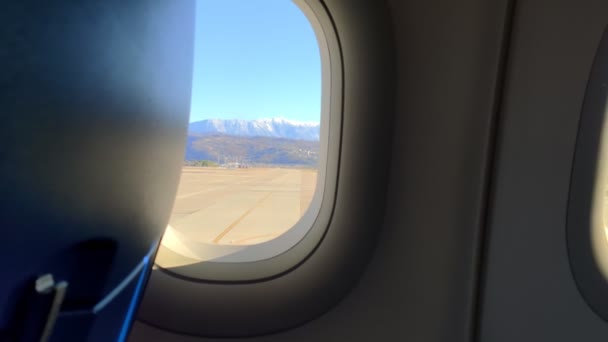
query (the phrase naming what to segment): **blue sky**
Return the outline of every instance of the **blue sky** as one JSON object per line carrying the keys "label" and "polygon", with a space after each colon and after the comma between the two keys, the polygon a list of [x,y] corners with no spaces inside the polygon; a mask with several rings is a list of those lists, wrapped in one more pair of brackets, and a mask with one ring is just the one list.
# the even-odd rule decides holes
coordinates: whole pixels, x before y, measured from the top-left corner
{"label": "blue sky", "polygon": [[288,0],[197,0],[193,89],[190,122],[213,118],[228,119],[236,118],[247,119],[282,117],[292,120],[318,122],[320,117],[321,87],[321,70],[319,48],[313,29],[305,16],[295,4]]}

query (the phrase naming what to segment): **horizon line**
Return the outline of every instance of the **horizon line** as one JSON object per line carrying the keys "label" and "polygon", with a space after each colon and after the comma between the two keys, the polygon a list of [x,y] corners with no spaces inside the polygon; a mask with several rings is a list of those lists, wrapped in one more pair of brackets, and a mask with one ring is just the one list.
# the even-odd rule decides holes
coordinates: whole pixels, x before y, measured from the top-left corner
{"label": "horizon line", "polygon": [[294,123],[312,124],[316,125],[320,125],[320,121],[305,121],[293,119],[289,119],[284,117],[265,117],[253,119],[230,118],[210,118],[200,119],[192,121],[189,121],[189,124],[208,120],[228,121],[230,120],[253,121],[268,121],[281,120]]}

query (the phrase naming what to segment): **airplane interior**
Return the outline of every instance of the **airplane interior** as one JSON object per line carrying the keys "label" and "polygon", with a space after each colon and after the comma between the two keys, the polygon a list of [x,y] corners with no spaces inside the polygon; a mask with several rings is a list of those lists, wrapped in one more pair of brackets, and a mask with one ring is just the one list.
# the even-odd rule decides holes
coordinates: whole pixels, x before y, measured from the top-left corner
{"label": "airplane interior", "polygon": [[[321,87],[318,171],[282,167],[268,171],[231,161],[225,168],[192,167],[182,174],[185,150],[196,147],[188,130],[195,58],[195,38],[198,0],[162,1],[1,1],[0,5],[0,260],[0,342],[289,341],[535,342],[608,341],[608,0],[426,0],[291,0],[309,23],[319,46]],[[210,213],[239,216],[213,237],[215,244],[191,237],[174,208],[202,205],[197,193],[181,193],[183,182],[197,183]],[[259,243],[240,243],[239,225],[252,224],[268,207],[276,221],[296,217],[297,223]],[[223,197],[238,187],[220,182],[235,176],[248,193],[234,195],[244,214],[221,207]],[[306,210],[299,189],[306,180],[310,205]],[[276,209],[281,203],[299,206],[295,212]],[[265,176],[269,183],[254,183]]]}

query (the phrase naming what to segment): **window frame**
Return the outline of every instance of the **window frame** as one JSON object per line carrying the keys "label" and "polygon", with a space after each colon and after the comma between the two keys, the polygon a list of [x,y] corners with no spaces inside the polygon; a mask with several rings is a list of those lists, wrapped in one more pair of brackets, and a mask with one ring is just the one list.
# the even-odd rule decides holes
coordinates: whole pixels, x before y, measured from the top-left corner
{"label": "window frame", "polygon": [[[307,18],[313,29],[319,45],[321,64],[321,99],[319,167],[315,192],[309,207],[297,223],[280,236],[268,241],[251,245],[220,245],[188,240],[186,235],[181,242],[198,255],[198,261],[176,252],[161,242],[155,262],[156,266],[162,271],[176,276],[200,281],[221,282],[255,281],[275,276],[294,267],[311,253],[321,240],[330,222],[334,203],[338,172],[342,114],[342,85],[341,54],[338,41],[327,14],[320,6],[311,6],[304,1],[296,0],[294,2]],[[175,238],[180,233],[171,232]]]}
{"label": "window frame", "polygon": [[[326,0],[296,0],[296,4],[309,6],[325,29],[334,33],[341,58],[338,67],[342,74],[341,90],[339,96],[343,111],[339,144],[335,147],[339,153],[333,159],[340,164],[336,178],[335,199],[331,206],[331,218],[320,240],[308,254],[290,253],[303,243],[274,258],[250,263],[216,263],[217,281],[195,274],[197,279],[163,271],[158,266],[154,268],[139,310],[138,320],[145,324],[176,333],[197,336],[226,337],[253,336],[271,333],[298,326],[324,313],[340,301],[354,286],[365,269],[374,249],[383,222],[391,156],[392,123],[394,115],[395,69],[395,56],[390,13],[385,2]],[[249,274],[269,272],[265,278],[223,281],[218,279],[229,279],[237,266]]]}

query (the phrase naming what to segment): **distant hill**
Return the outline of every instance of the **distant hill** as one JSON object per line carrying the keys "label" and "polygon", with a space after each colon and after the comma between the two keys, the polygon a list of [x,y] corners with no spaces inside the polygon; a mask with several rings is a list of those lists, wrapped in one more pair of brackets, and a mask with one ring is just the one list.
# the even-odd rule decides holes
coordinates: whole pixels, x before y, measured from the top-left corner
{"label": "distant hill", "polygon": [[235,136],[260,137],[268,137],[315,141],[319,141],[320,129],[319,123],[300,122],[281,118],[273,118],[271,119],[245,120],[235,119],[226,120],[216,119],[210,119],[190,123],[189,128],[190,134],[202,134],[206,135],[217,134],[223,134]]}
{"label": "distant hill", "polygon": [[238,162],[253,165],[286,165],[316,167],[319,159],[319,141],[287,139],[286,138],[241,136],[222,134],[212,134],[190,133],[187,141],[185,161],[208,160],[221,164]]}

